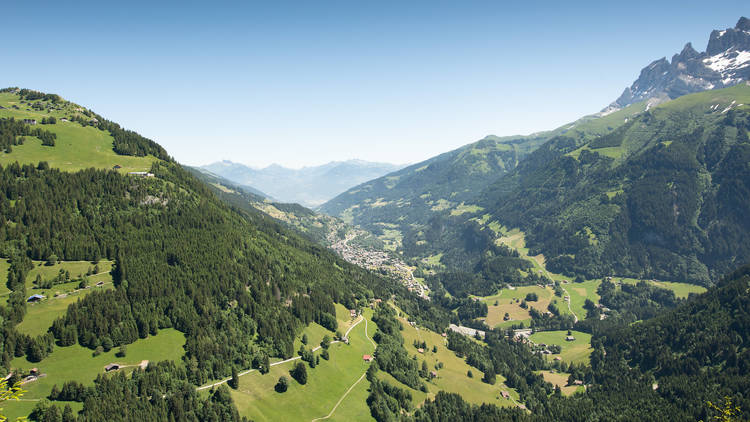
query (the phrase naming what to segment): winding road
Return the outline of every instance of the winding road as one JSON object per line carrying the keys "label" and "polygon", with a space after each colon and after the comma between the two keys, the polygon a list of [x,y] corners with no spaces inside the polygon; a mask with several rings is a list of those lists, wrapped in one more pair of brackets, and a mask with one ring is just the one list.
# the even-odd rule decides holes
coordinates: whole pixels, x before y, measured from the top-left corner
{"label": "winding road", "polygon": [[[368,371],[365,371],[358,380],[353,383],[346,392],[342,395],[338,401],[329,413],[329,414],[323,417],[317,418],[312,420],[311,422],[315,422],[320,420],[324,420],[330,418],[342,402],[350,392],[354,389],[356,385],[364,379]],[[374,347],[377,347],[376,343],[370,338],[367,332],[368,327],[367,326],[367,321],[365,318],[365,337],[372,343]],[[349,329],[353,328],[353,326]]]}

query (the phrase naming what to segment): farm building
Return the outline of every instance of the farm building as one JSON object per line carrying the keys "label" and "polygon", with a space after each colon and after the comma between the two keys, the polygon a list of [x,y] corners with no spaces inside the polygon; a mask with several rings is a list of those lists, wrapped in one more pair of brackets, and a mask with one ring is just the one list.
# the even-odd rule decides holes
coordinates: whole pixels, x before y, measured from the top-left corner
{"label": "farm building", "polygon": [[23,119],[23,123],[31,125],[36,125],[37,123],[37,121],[33,119]]}
{"label": "farm building", "polygon": [[110,363],[104,368],[106,372],[109,372],[118,370],[122,367],[118,364],[114,363]]}
{"label": "farm building", "polygon": [[36,294],[35,294],[26,299],[28,303],[33,303],[38,302],[44,299],[45,297],[44,295]]}
{"label": "farm building", "polygon": [[417,349],[418,353],[424,354],[422,353],[424,353],[424,349],[423,348],[419,348]]}
{"label": "farm building", "polygon": [[371,362],[373,360],[373,356],[369,355],[370,354],[366,354],[364,355],[363,356],[363,361],[367,362]]}
{"label": "farm building", "polygon": [[574,336],[566,336],[565,340],[568,341],[574,341],[576,340]]}
{"label": "farm building", "polygon": [[506,399],[510,398],[510,396],[508,392],[509,391],[501,391],[501,396]]}

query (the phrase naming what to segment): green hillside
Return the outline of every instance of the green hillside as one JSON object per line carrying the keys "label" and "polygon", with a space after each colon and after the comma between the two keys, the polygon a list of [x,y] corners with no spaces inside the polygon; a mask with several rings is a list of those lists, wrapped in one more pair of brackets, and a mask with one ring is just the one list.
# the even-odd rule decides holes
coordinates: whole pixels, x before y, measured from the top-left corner
{"label": "green hillside", "polygon": [[[339,217],[348,223],[360,226],[371,232],[407,258],[414,258],[413,264],[429,270],[429,266],[420,265],[421,260],[451,250],[454,240],[463,241],[474,234],[464,232],[465,226],[461,224],[466,218],[484,214],[484,206],[478,204],[479,194],[493,182],[513,170],[534,150],[552,138],[562,136],[582,142],[612,131],[626,122],[628,118],[643,111],[646,104],[640,103],[604,116],[594,115],[585,117],[556,129],[527,136],[489,137],[355,187],[320,206],[322,212]],[[467,260],[467,255],[447,253],[444,263],[453,267]]]}
{"label": "green hillside", "polygon": [[[0,119],[31,120],[38,122],[32,126],[56,134],[55,146],[43,146],[42,141],[35,137],[26,137],[22,145],[13,145],[9,153],[6,147],[0,155],[0,164],[4,165],[14,162],[34,164],[45,160],[52,167],[67,171],[75,171],[87,168],[111,169],[117,165],[120,173],[149,170],[156,158],[152,155],[140,156],[120,155],[113,151],[114,138],[110,132],[101,129],[89,123],[97,118],[94,114],[73,103],[62,100],[45,99],[25,100],[16,92],[0,92]],[[41,124],[43,119],[56,118],[55,124]]]}
{"label": "green hillside", "polygon": [[[312,322],[337,330],[335,302],[350,308],[373,297],[408,296],[406,290],[349,264],[329,252],[258,213],[248,213],[224,204],[208,188],[171,160],[159,145],[54,95],[13,89],[2,92],[6,119],[0,121],[0,137],[7,152],[0,173],[0,209],[4,223],[0,228],[0,247],[7,276],[1,313],[5,322],[0,338],[3,348],[2,363],[12,382],[26,376],[32,364],[48,374],[43,383],[31,380],[24,388],[30,391],[57,383],[60,388],[67,378],[56,375],[55,365],[72,372],[80,365],[87,375],[80,380],[90,386],[95,374],[104,374],[100,360],[125,347],[136,352],[140,343],[149,344],[175,332],[183,339],[176,364],[154,364],[175,354],[174,346],[151,348],[125,356],[153,362],[145,372],[134,371],[133,378],[97,377],[94,387],[104,396],[83,405],[82,415],[94,420],[115,420],[115,414],[129,421],[136,414],[149,420],[161,420],[161,406],[156,403],[137,404],[134,396],[121,395],[143,375],[148,385],[173,391],[230,375],[233,368],[246,369],[262,364],[266,358],[287,358],[294,353],[295,337]],[[239,419],[230,399],[218,392],[200,398],[193,386],[181,406],[201,419],[211,419],[206,412],[226,415],[221,420]],[[35,154],[21,155],[25,148],[38,141],[43,137],[46,163],[39,163]],[[124,174],[130,161],[153,173],[152,178]],[[87,366],[81,355],[95,356],[96,368]],[[45,296],[36,304],[26,299],[36,292]],[[86,276],[96,263],[100,272]],[[121,402],[117,408],[107,407],[108,402]],[[90,289],[80,288],[85,276]],[[178,399],[167,393],[167,403]],[[35,118],[37,125],[22,120]],[[133,414],[121,416],[124,409]]]}
{"label": "green hillside", "polygon": [[480,204],[491,217],[510,227],[523,228],[531,254],[545,254],[550,271],[591,278],[614,274],[642,278],[686,281],[703,284],[750,259],[750,251],[744,239],[750,228],[742,210],[748,208],[749,176],[746,166],[750,152],[747,130],[750,123],[750,86],[742,84],[731,88],[688,95],[651,109],[632,119],[610,134],[582,143],[562,137],[553,139],[531,155],[516,170],[487,189]]}

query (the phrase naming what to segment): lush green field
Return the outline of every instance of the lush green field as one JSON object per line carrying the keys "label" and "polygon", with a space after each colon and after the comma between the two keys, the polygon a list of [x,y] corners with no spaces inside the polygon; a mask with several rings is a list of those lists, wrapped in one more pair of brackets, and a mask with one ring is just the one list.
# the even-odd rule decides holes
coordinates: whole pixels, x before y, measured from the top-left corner
{"label": "lush green field", "polygon": [[[539,299],[538,301],[528,301],[527,305],[536,309],[541,312],[546,312],[548,306],[552,300],[557,300],[557,304],[558,308],[568,307],[562,303],[561,298],[555,298],[553,289],[549,288],[545,288],[534,285],[532,286],[519,286],[512,289],[503,289],[497,294],[492,296],[482,297],[480,300],[488,305],[488,314],[485,320],[486,324],[491,327],[502,326],[507,326],[524,322],[525,326],[532,320],[528,309],[521,308],[520,304],[524,299],[528,293],[536,293]],[[508,322],[503,320],[506,311],[511,318]]]}
{"label": "lush green field", "polygon": [[[28,392],[23,395],[25,400],[46,398],[55,383],[60,388],[65,381],[74,380],[88,385],[92,383],[96,376],[104,372],[104,367],[110,363],[136,366],[144,360],[153,361],[172,360],[179,361],[184,354],[183,347],[185,340],[184,334],[173,329],[164,329],[159,331],[158,335],[139,340],[127,346],[127,357],[121,358],[115,357],[116,349],[106,352],[94,357],[91,350],[77,345],[66,347],[58,347],[46,358],[40,362],[34,363],[27,361],[25,357],[15,358],[11,363],[12,368],[21,368],[26,370],[36,366],[45,376],[22,386]],[[6,402],[3,409],[11,419],[20,416],[25,416],[33,406],[33,402]]]}
{"label": "lush green field", "polygon": [[[114,286],[110,283],[102,286],[94,286],[88,289],[75,291],[76,292],[61,295],[56,297],[48,297],[44,300],[38,303],[33,303],[27,304],[27,312],[22,322],[16,327],[19,332],[34,336],[44,334],[56,319],[64,314],[70,304],[74,303],[91,292],[100,289],[110,289]],[[71,283],[76,285],[78,283]]]}
{"label": "lush green field", "polygon": [[[701,286],[685,283],[661,281],[655,281],[649,280],[649,283],[655,286],[673,291],[678,298],[687,298],[691,292],[698,294],[706,292],[706,288]],[[622,283],[635,284],[639,282],[640,280],[629,278],[620,278],[618,277],[613,279],[616,281],[621,281]]]}
{"label": "lush green field", "polygon": [[[589,280],[582,283],[574,283],[562,284],[562,286],[567,292],[570,297],[570,306],[573,312],[577,315],[579,319],[584,319],[586,315],[586,311],[584,308],[585,300],[588,299],[595,303],[599,303],[600,297],[597,292],[597,290],[602,280]],[[567,306],[561,306],[560,309],[564,312],[568,312]]]}
{"label": "lush green field", "polygon": [[563,395],[569,396],[579,391],[585,391],[585,387],[581,386],[572,385],[568,386],[567,381],[570,374],[553,371],[537,371],[537,373],[541,374],[547,382],[560,387]]}
{"label": "lush green field", "polygon": [[[87,261],[70,261],[60,262],[51,266],[44,265],[43,261],[34,261],[34,266],[27,276],[26,281],[27,295],[38,294],[44,295],[46,298],[40,302],[27,304],[27,313],[23,320],[17,327],[19,332],[34,336],[44,334],[56,318],[63,315],[68,306],[96,289],[107,289],[112,288],[112,279],[109,273],[113,265],[113,261],[101,261],[97,264],[99,273],[88,277],[90,289],[78,290],[80,283],[79,279],[95,266]],[[56,277],[61,269],[70,273],[71,282],[55,285],[49,289],[41,289],[35,288],[34,281],[39,274],[45,281]],[[100,282],[105,283],[101,286],[95,286]]]}
{"label": "lush green field", "polygon": [[573,341],[566,341],[567,331],[546,331],[534,333],[530,336],[530,340],[537,344],[553,344],[561,346],[562,350],[559,355],[550,355],[553,357],[560,356],[563,361],[571,363],[588,363],[588,358],[592,350],[590,345],[591,335],[589,334],[577,331],[572,331],[572,335],[576,339]]}
{"label": "lush green field", "polygon": [[[367,326],[364,321],[353,328],[349,335],[350,344],[337,343],[330,346],[329,350],[331,357],[329,361],[322,359],[316,368],[308,368],[308,383],[302,386],[290,377],[289,371],[299,360],[272,366],[271,371],[265,375],[255,371],[240,377],[240,384],[238,390],[232,390],[232,394],[240,414],[257,421],[274,420],[310,420],[328,415],[336,404],[351,386],[356,383],[369,367],[369,363],[362,361],[362,354],[374,354],[375,346],[365,335],[366,326],[370,339],[377,327],[369,319],[373,312],[367,308],[364,315],[368,319]],[[370,416],[366,402],[368,382],[363,378],[342,401],[330,419],[335,420],[368,420]],[[283,394],[275,392],[274,387],[282,374],[290,380],[289,390]],[[340,324],[340,331],[345,332],[346,328]],[[313,346],[311,335],[307,334],[311,341],[308,345]],[[349,319],[348,310],[344,318]],[[308,333],[318,330],[307,330]]]}
{"label": "lush green field", "polygon": [[[50,112],[44,111],[26,110],[27,106],[19,103],[18,95],[8,93],[0,93],[0,106],[6,107],[0,110],[0,118],[34,119],[39,122],[46,117],[57,117],[57,124],[47,125],[39,125],[35,126],[58,135],[54,147],[42,146],[40,140],[34,137],[26,137],[24,145],[13,146],[11,154],[0,152],[0,164],[4,165],[16,161],[20,163],[36,163],[46,161],[53,167],[68,171],[75,171],[91,167],[109,169],[116,165],[123,166],[119,171],[123,173],[134,171],[148,171],[156,158],[152,156],[140,157],[118,155],[113,150],[113,139],[109,133],[90,126],[84,127],[75,122],[62,122],[61,118],[74,114],[75,105],[70,104],[61,111],[54,110]],[[10,108],[14,104],[19,105],[20,111]]]}
{"label": "lush green field", "polygon": [[[504,390],[509,392],[514,399],[518,401],[518,393],[503,384],[504,378],[498,374],[496,385],[491,385],[481,382],[482,374],[479,370],[468,365],[463,358],[459,358],[454,352],[448,349],[446,339],[439,334],[426,329],[413,327],[403,318],[398,318],[404,327],[401,332],[404,338],[404,346],[409,353],[416,356],[421,368],[421,361],[426,361],[429,371],[437,371],[437,377],[427,383],[429,393],[425,394],[412,389],[400,383],[391,377],[389,381],[411,392],[416,404],[421,404],[427,397],[432,398],[439,390],[458,393],[467,401],[475,404],[490,403],[502,406],[514,406],[513,402],[500,397],[500,392]],[[428,347],[420,354],[413,344],[415,340],[426,343]],[[435,365],[439,362],[443,363],[443,369],[436,369]],[[472,371],[474,377],[468,378],[467,371]],[[432,352],[433,346],[437,346],[437,352]]]}

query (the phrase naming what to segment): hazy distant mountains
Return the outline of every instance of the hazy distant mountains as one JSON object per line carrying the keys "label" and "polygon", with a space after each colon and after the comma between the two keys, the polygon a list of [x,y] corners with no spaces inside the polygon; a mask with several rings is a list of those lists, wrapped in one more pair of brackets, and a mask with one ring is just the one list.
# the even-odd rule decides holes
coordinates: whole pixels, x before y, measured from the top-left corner
{"label": "hazy distant mountains", "polygon": [[695,92],[732,86],[750,77],[750,19],[741,17],[734,28],[711,31],[706,51],[699,53],[692,47],[691,43],[687,43],[681,52],[673,56],[671,62],[665,58],[658,59],[642,69],[638,79],[629,87],[625,89],[622,95],[603,111],[620,109],[628,105],[650,99],[664,101]]}
{"label": "hazy distant mountains", "polygon": [[252,168],[242,164],[226,160],[202,166],[202,168],[238,184],[250,186],[266,193],[275,199],[284,202],[294,202],[310,207],[315,207],[352,187],[400,169],[405,166],[386,163],[376,163],[359,160],[335,161],[319,166],[304,167],[300,169],[289,169],[276,164],[260,169]]}

